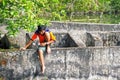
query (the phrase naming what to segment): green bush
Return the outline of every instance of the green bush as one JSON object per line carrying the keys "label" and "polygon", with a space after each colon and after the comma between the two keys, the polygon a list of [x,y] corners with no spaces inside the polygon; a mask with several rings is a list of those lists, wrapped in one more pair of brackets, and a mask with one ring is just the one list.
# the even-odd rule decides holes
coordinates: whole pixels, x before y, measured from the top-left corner
{"label": "green bush", "polygon": [[63,7],[59,6],[59,0],[0,0],[0,23],[8,25],[7,26],[7,30],[10,32],[7,34],[11,35],[15,35],[16,33],[20,31],[20,29],[24,29],[30,32],[31,31],[33,31],[38,24],[43,24],[48,25],[50,20],[60,20],[62,18],[60,11],[62,11],[62,13],[64,16],[63,9],[64,11]]}
{"label": "green bush", "polygon": [[120,12],[120,1],[118,0],[111,0],[111,5],[110,3],[111,8],[111,11],[116,13]]}

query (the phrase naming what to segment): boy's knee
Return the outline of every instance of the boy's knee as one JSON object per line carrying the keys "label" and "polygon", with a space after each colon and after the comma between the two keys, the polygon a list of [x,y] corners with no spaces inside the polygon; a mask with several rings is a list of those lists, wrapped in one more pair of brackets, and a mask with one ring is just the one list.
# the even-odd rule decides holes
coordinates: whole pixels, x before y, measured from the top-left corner
{"label": "boy's knee", "polygon": [[38,53],[43,53],[43,50],[38,50]]}

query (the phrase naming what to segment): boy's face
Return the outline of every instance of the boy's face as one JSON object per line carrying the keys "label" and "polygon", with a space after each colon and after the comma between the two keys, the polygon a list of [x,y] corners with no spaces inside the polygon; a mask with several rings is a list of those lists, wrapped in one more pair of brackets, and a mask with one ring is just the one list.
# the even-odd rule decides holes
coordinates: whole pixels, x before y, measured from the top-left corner
{"label": "boy's face", "polygon": [[38,32],[42,35],[44,35],[45,31],[46,30],[42,30]]}

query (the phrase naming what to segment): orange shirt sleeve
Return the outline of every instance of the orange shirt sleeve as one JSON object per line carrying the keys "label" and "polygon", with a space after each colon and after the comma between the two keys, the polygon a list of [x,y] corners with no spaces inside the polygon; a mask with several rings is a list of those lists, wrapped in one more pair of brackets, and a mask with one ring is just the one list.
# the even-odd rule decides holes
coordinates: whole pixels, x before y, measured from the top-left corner
{"label": "orange shirt sleeve", "polygon": [[37,38],[37,34],[35,32],[32,36],[31,40],[33,40],[33,41]]}

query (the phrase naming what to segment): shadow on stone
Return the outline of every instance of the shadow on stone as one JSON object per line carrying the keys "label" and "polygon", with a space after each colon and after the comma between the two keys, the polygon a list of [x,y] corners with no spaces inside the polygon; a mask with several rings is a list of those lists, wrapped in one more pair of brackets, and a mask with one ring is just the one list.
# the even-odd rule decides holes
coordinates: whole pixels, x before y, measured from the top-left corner
{"label": "shadow on stone", "polygon": [[3,80],[13,80],[13,71],[15,70],[11,69],[7,69],[3,68],[0,67],[0,72],[1,70],[0,75],[0,79],[2,76]]}
{"label": "shadow on stone", "polygon": [[56,47],[60,48],[67,47],[78,47],[78,46],[68,33],[57,33],[55,34],[56,38],[56,42],[53,44],[51,44],[51,47],[56,48]]}
{"label": "shadow on stone", "polygon": [[9,40],[6,34],[0,39],[0,48],[3,49],[10,49],[10,47],[11,45]]}
{"label": "shadow on stone", "polygon": [[95,46],[95,41],[91,34],[89,33],[87,33],[87,40],[86,38],[87,42],[86,40],[86,46]]}
{"label": "shadow on stone", "polygon": [[118,41],[116,46],[120,46],[120,41]]}

